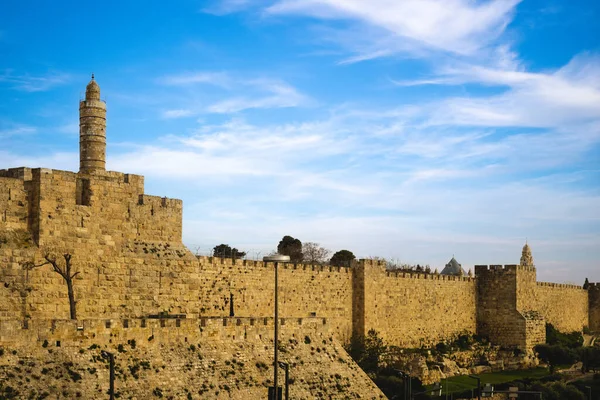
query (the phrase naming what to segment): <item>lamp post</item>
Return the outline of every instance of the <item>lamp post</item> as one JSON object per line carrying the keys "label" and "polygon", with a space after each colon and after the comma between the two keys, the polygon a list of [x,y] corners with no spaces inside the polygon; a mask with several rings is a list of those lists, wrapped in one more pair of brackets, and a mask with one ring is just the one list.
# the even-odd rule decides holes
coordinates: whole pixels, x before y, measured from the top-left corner
{"label": "lamp post", "polygon": [[588,399],[591,400],[592,398],[591,390],[591,386],[585,386],[585,387],[588,391]]}
{"label": "lamp post", "polygon": [[114,381],[115,377],[114,364],[114,354],[103,350],[100,355],[104,358],[109,360],[110,379],[109,388],[110,400],[114,400]]}
{"label": "lamp post", "polygon": [[279,364],[281,367],[285,369],[285,400],[289,400],[289,363],[283,362],[280,361]]}
{"label": "lamp post", "polygon": [[278,307],[278,264],[288,262],[290,261],[290,257],[286,255],[275,254],[275,255],[262,257],[264,262],[273,262],[274,264],[275,285],[274,292],[274,396],[273,400],[279,400],[278,379],[278,326],[279,322]]}

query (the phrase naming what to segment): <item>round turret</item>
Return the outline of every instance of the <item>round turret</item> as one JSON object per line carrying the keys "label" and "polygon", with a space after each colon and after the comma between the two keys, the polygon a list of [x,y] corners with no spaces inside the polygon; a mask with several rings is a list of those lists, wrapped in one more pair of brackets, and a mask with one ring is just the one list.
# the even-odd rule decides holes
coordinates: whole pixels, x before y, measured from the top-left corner
{"label": "round turret", "polygon": [[86,95],[84,100],[80,102],[80,173],[92,173],[105,170],[106,148],[106,105],[104,101],[100,100],[100,88],[93,76],[86,88]]}

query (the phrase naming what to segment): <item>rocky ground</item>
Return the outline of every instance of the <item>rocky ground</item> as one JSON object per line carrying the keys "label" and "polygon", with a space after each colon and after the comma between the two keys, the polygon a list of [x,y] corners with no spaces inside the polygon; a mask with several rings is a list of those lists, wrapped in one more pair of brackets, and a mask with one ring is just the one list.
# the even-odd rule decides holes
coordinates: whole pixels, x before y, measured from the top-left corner
{"label": "rocky ground", "polygon": [[532,368],[538,365],[537,359],[531,354],[503,350],[498,347],[476,343],[468,349],[450,352],[445,354],[430,350],[414,349],[401,349],[394,352],[388,361],[399,369],[419,378],[425,384],[431,384],[453,376],[475,374],[503,370],[515,370]]}

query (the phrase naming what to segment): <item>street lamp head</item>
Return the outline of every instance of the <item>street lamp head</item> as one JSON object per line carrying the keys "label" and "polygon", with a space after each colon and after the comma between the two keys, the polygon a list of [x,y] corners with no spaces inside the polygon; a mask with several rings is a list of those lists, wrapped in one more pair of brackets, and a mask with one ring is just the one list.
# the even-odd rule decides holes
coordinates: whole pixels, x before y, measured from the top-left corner
{"label": "street lamp head", "polygon": [[265,256],[263,257],[263,261],[266,262],[288,262],[290,261],[290,257],[286,255],[276,254],[275,255]]}
{"label": "street lamp head", "polygon": [[106,359],[110,358],[113,354],[107,351],[103,350],[101,352],[101,356]]}

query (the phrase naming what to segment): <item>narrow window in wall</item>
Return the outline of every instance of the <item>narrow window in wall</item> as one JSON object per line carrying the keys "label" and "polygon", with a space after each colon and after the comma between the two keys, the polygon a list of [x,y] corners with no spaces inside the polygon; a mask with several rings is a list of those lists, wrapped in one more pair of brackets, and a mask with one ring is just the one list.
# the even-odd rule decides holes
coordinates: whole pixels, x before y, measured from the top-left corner
{"label": "narrow window in wall", "polygon": [[91,190],[90,179],[77,179],[77,195],[76,204],[79,205],[89,206],[91,202],[92,191]]}
{"label": "narrow window in wall", "polygon": [[9,201],[12,200],[11,197],[11,190],[9,187],[8,192],[8,199]]}

